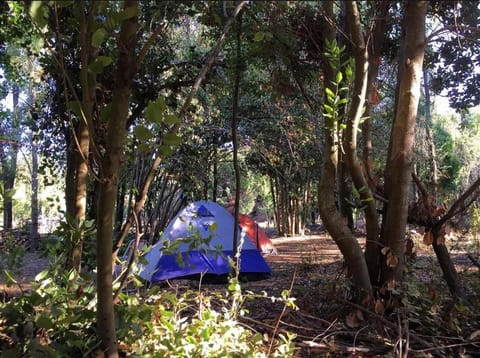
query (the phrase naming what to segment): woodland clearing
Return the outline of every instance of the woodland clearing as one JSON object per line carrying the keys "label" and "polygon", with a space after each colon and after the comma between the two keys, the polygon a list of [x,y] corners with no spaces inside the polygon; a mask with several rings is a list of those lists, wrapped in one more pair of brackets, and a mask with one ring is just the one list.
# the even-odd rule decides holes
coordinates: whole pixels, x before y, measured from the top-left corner
{"label": "woodland clearing", "polygon": [[[451,299],[443,279],[432,248],[423,244],[421,235],[411,231],[415,244],[415,254],[407,263],[407,276],[405,291],[397,302],[382,312],[371,312],[349,302],[350,287],[348,283],[348,272],[340,252],[331,238],[323,232],[316,232],[303,236],[274,238],[273,242],[279,253],[265,256],[272,270],[272,279],[242,283],[245,301],[246,314],[240,317],[241,323],[255,331],[263,333],[267,344],[273,335],[289,332],[296,335],[295,343],[300,357],[333,357],[396,356],[400,349],[415,357],[437,357],[465,354],[469,357],[480,357],[480,270],[467,256],[476,244],[459,235],[449,248],[457,270],[466,289],[465,301],[459,302]],[[24,257],[22,270],[13,274],[19,285],[7,286],[2,278],[0,289],[5,299],[20,294],[20,290],[28,290],[36,275],[48,265],[48,260],[37,252],[27,251]],[[194,288],[199,290],[199,282],[179,280],[163,285],[162,289],[180,292]],[[227,289],[224,285],[200,284],[202,295]],[[283,295],[295,299],[296,309],[288,308],[277,298]],[[364,245],[364,238],[359,235],[359,242]]]}

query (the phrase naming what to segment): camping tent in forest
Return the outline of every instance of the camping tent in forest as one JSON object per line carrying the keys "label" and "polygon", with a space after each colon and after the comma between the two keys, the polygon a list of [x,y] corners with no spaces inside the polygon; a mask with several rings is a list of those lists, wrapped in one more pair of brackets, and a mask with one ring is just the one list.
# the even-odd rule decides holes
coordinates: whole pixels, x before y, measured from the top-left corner
{"label": "camping tent in forest", "polygon": [[[146,264],[141,267],[139,276],[152,283],[175,278],[190,278],[203,276],[207,279],[217,279],[227,276],[231,271],[231,266],[228,258],[232,257],[233,247],[234,219],[223,207],[216,203],[207,201],[197,201],[187,206],[176,215],[164,231],[162,238],[145,254]],[[250,280],[256,280],[270,277],[271,270],[254,243],[246,234],[237,228],[239,232],[238,236],[240,253],[240,275]]]}
{"label": "camping tent in forest", "polygon": [[243,214],[238,215],[239,224],[260,251],[265,254],[269,254],[277,252],[272,242],[268,236],[265,232],[250,216]]}

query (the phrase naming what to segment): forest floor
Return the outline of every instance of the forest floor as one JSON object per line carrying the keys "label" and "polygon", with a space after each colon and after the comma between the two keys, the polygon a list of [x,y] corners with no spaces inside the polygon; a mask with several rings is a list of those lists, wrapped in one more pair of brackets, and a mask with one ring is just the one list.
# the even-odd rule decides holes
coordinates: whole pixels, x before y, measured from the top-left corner
{"label": "forest floor", "polygon": [[[373,313],[351,303],[347,272],[340,252],[329,236],[321,232],[314,232],[306,236],[272,238],[278,253],[264,256],[272,270],[272,277],[267,280],[242,283],[247,314],[241,318],[242,324],[264,334],[268,343],[268,338],[289,332],[296,335],[295,343],[300,357],[332,357],[397,356],[399,349],[409,349],[409,356],[420,357],[438,357],[460,356],[463,352],[468,357],[480,357],[480,339],[480,271],[466,255],[471,254],[478,259],[478,243],[464,240],[460,235],[449,248],[456,269],[466,288],[466,301],[460,304],[453,302],[450,298],[432,248],[423,244],[419,234],[413,234],[416,248],[416,257],[407,262],[408,288],[408,299],[389,311]],[[26,251],[22,268],[13,274],[19,285],[9,286],[5,284],[4,275],[0,273],[0,292],[6,297],[19,294],[20,290],[28,290],[36,275],[49,265],[47,258],[40,257],[38,252]],[[295,298],[296,309],[288,308],[280,299],[283,291],[284,297]],[[188,289],[194,286],[184,281],[173,282],[170,287],[177,291],[181,287]],[[225,286],[203,284],[201,289],[205,292],[223,290]],[[359,236],[359,244],[364,245],[364,239]]]}

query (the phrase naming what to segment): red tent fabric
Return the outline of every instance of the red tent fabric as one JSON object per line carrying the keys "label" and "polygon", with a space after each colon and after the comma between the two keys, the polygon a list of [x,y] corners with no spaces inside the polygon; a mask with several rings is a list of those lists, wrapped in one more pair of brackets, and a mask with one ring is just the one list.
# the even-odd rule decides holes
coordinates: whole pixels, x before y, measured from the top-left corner
{"label": "red tent fabric", "polygon": [[276,253],[276,249],[268,236],[256,222],[251,218],[248,215],[240,214],[238,216],[239,223],[242,228],[262,253]]}

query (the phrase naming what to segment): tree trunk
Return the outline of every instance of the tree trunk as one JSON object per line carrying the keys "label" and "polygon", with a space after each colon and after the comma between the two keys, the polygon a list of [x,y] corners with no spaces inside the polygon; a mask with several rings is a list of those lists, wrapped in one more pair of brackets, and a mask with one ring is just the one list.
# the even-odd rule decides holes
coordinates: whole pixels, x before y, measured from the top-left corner
{"label": "tree trunk", "polygon": [[[339,248],[352,274],[352,282],[357,291],[357,295],[356,300],[361,303],[368,304],[372,297],[372,288],[364,256],[361,248],[353,234],[344,221],[336,206],[335,199],[336,177],[338,162],[338,148],[337,125],[335,119],[329,117],[325,117],[324,136],[324,157],[323,170],[318,189],[318,198],[320,214],[324,225],[331,236]],[[333,1],[326,1],[323,3],[326,19],[325,39],[331,42],[335,41],[335,34],[333,6]],[[327,63],[324,70],[325,76],[324,80],[325,86],[331,87],[335,80],[336,75],[331,65]],[[329,89],[335,91],[334,87]]]}
{"label": "tree trunk", "polygon": [[[372,38],[369,43],[368,54],[368,68],[367,101],[365,104],[365,119],[362,125],[362,137],[363,141],[362,160],[363,170],[366,181],[366,186],[369,190],[370,195],[374,194],[377,190],[377,184],[374,178],[372,155],[373,146],[372,139],[372,118],[373,108],[379,101],[378,89],[376,87],[376,80],[378,73],[382,55],[384,51],[384,44],[386,28],[386,21],[390,5],[390,1],[380,1],[376,3],[378,8],[375,15],[375,21],[372,33]],[[367,203],[365,210],[366,234],[367,239],[365,249],[365,256],[372,284],[379,285],[380,262],[381,254],[379,242],[380,229],[379,224],[379,218],[375,201]]]}
{"label": "tree trunk", "polygon": [[30,239],[30,245],[33,250],[37,250],[39,246],[39,216],[38,193],[38,158],[37,147],[32,138],[31,151],[32,160],[31,175],[31,188],[32,192],[31,203],[31,216]]}
{"label": "tree trunk", "polygon": [[406,226],[407,222],[415,127],[417,111],[420,93],[420,81],[425,48],[425,20],[428,1],[412,1],[406,1],[403,22],[402,55],[399,62],[399,71],[397,87],[397,97],[395,115],[392,131],[385,180],[385,188],[388,201],[383,236],[385,246],[381,277],[381,283],[385,285],[391,282],[395,284],[402,281],[403,276]]}
{"label": "tree trunk", "polygon": [[362,170],[360,161],[357,156],[357,135],[365,101],[368,79],[368,52],[361,29],[360,16],[355,2],[348,1],[346,5],[347,20],[350,25],[350,36],[352,43],[355,61],[355,80],[353,97],[347,124],[345,149],[347,162],[352,179],[359,196],[361,204],[364,207],[366,224],[367,238],[366,261],[372,283],[376,284],[378,280],[378,256],[373,254],[379,250],[375,249],[378,245],[379,233],[380,231],[376,205],[366,179]]}
{"label": "tree trunk", "polygon": [[431,175],[430,181],[431,187],[433,191],[433,196],[436,201],[437,198],[438,182],[437,171],[438,173],[436,152],[435,143],[433,137],[432,129],[431,110],[430,87],[429,73],[427,69],[424,69],[423,72],[424,87],[425,103],[425,122],[426,138],[429,154],[429,159]]}
{"label": "tree trunk", "polygon": [[0,159],[2,180],[4,193],[3,200],[3,229],[13,229],[13,202],[11,194],[14,188],[17,166],[18,143],[15,143],[19,137],[19,132],[20,111],[19,104],[20,89],[18,85],[14,85],[12,90],[13,104],[13,116],[10,128],[10,133],[6,133],[7,137],[11,139],[11,143],[4,143],[0,144]]}
{"label": "tree trunk", "polygon": [[445,239],[442,234],[442,226],[437,226],[432,229],[433,239],[432,245],[443,274],[443,276],[446,282],[450,292],[454,297],[462,297],[464,293],[458,276],[454,265],[449,252],[446,246],[444,241]]}
{"label": "tree trunk", "polygon": [[212,200],[213,202],[217,202],[218,187],[218,161],[218,157],[217,148],[214,148],[213,157],[213,174],[212,172],[213,179],[212,196]]}
{"label": "tree trunk", "polygon": [[[113,301],[112,274],[112,239],[113,235],[115,203],[117,196],[119,173],[124,150],[124,145],[132,86],[134,77],[137,71],[135,52],[137,42],[138,20],[137,15],[122,21],[118,42],[119,53],[114,80],[112,103],[112,112],[107,127],[105,150],[101,165],[101,175],[100,190],[98,198],[97,225],[97,325],[97,333],[100,343],[100,348],[105,357],[118,357],[118,351],[115,327],[115,318]],[[138,15],[138,1],[126,0],[124,4],[124,9],[135,9]]]}
{"label": "tree trunk", "polygon": [[238,159],[238,136],[237,132],[238,120],[239,96],[241,73],[241,65],[242,61],[241,44],[242,20],[242,11],[238,16],[237,22],[236,41],[236,60],[234,78],[234,83],[232,103],[232,131],[233,153],[233,166],[235,177],[235,202],[233,238],[233,250],[232,254],[235,265],[235,273],[237,276],[240,270],[239,264],[240,262],[240,255],[238,252],[238,234],[239,230],[237,229],[239,224],[238,216],[239,212],[239,205],[241,189],[241,177]]}
{"label": "tree trunk", "polygon": [[[75,173],[74,195],[75,205],[73,214],[74,224],[79,231],[86,217],[87,203],[87,187],[89,170],[88,165],[88,160],[90,149],[90,142],[91,128],[87,125],[92,122],[94,107],[95,89],[95,85],[90,78],[91,74],[88,70],[89,66],[94,58],[95,54],[91,44],[92,29],[85,15],[84,3],[79,6],[79,15],[80,22],[79,26],[81,43],[81,60],[80,79],[82,90],[82,118],[79,118],[75,131],[75,135],[77,144],[75,151],[76,158],[74,162],[76,164]],[[66,270],[75,270],[78,276],[81,270],[81,262],[84,236],[71,235],[74,241],[68,243],[67,248],[68,248],[66,265]],[[95,12],[87,14],[94,18]]]}
{"label": "tree trunk", "polygon": [[119,232],[121,230],[122,222],[123,224],[125,206],[124,206],[126,195],[127,186],[126,188],[127,180],[125,179],[121,181],[121,185],[118,192],[116,203],[117,203],[115,213],[115,231]]}

